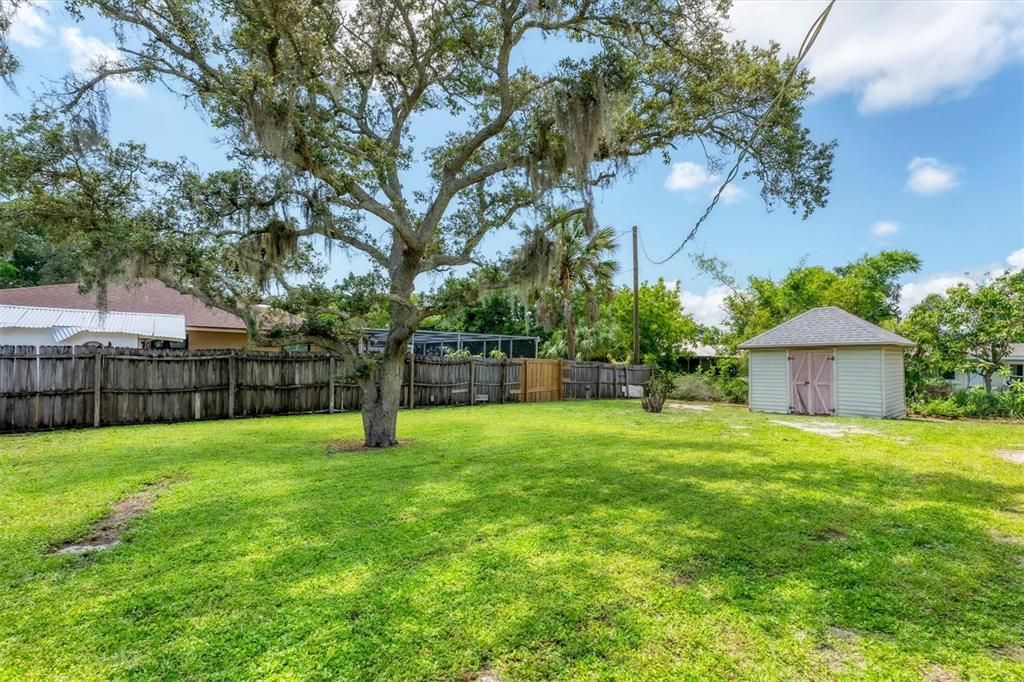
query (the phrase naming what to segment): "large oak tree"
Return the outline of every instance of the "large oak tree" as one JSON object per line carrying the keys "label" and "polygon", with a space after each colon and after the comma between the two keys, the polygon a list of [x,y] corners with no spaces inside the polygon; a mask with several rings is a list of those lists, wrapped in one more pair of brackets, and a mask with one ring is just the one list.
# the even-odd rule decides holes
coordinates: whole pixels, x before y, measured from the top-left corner
{"label": "large oak tree", "polygon": [[[101,128],[104,84],[114,77],[161,84],[201,111],[229,147],[234,169],[206,176],[177,167],[147,175],[147,183],[167,182],[164,200],[153,205],[148,221],[128,221],[154,230],[145,249],[121,249],[137,254],[129,271],[157,275],[177,288],[253,319],[253,285],[284,293],[285,309],[298,315],[292,332],[339,351],[352,341],[332,316],[333,299],[308,266],[311,244],[359,252],[379,271],[389,328],[387,346],[363,374],[365,438],[370,447],[395,444],[401,368],[408,340],[420,321],[453,295],[444,288],[432,296],[416,290],[423,277],[482,261],[480,244],[489,233],[524,221],[543,229],[554,210],[581,210],[593,226],[591,194],[629,171],[632,160],[691,141],[703,143],[714,163],[749,147],[743,172],[759,181],[766,204],[780,203],[805,215],[825,204],[834,143],[815,143],[800,121],[812,80],[803,71],[788,81],[793,58],[730,40],[725,30],[729,0],[363,0],[339,2],[308,0],[67,0],[72,15],[97,15],[113,24],[120,55],[51,93],[39,106],[64,115],[73,130]],[[17,63],[0,43],[0,75],[8,76]],[[769,109],[759,135],[748,143]]]}

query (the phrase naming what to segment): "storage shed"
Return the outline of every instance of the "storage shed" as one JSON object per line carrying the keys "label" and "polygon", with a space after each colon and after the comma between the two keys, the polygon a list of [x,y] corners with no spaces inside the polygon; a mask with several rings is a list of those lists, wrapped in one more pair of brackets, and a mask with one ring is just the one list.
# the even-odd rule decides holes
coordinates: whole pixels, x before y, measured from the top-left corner
{"label": "storage shed", "polygon": [[820,415],[902,418],[906,415],[905,398],[904,349],[915,345],[911,341],[836,307],[822,307],[812,309],[741,344],[739,348],[749,352],[749,406],[752,411]]}

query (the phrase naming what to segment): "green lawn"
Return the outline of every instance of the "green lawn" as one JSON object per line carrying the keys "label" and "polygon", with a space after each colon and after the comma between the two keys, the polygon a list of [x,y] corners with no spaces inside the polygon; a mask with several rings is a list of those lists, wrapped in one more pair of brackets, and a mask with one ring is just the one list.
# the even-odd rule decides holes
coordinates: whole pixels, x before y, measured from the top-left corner
{"label": "green lawn", "polygon": [[[1024,450],[1024,427],[1013,424],[840,421],[878,432],[832,438],[774,424],[771,417],[725,407],[702,413],[674,410],[650,416],[634,402],[605,401],[422,410],[400,414],[400,436],[409,443],[393,452],[326,453],[328,440],[357,438],[361,420],[354,414],[166,425],[0,437],[0,677],[7,679],[211,678],[240,679],[472,679],[488,673],[503,680],[563,678],[676,679],[1024,679],[1024,467],[996,457],[998,449]],[[48,547],[81,534],[120,498],[166,476],[175,480],[146,515],[132,522],[123,544],[91,558],[47,555]]]}

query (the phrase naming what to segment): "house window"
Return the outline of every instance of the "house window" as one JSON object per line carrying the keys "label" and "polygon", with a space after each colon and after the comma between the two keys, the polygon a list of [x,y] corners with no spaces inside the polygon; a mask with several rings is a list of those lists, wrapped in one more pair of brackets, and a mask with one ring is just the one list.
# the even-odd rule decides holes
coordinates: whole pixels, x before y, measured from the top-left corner
{"label": "house window", "polygon": [[956,372],[954,371],[948,371],[943,373],[943,379],[952,381],[956,379]]}
{"label": "house window", "polygon": [[1017,378],[1024,378],[1024,364],[1014,364],[1010,365],[1011,375]]}
{"label": "house window", "polygon": [[148,348],[156,350],[173,350],[171,349],[182,350],[187,349],[187,337],[186,340],[182,341],[159,339],[150,340],[148,344]]}
{"label": "house window", "polygon": [[290,344],[283,347],[284,352],[310,352],[310,343],[297,343],[295,344]]}

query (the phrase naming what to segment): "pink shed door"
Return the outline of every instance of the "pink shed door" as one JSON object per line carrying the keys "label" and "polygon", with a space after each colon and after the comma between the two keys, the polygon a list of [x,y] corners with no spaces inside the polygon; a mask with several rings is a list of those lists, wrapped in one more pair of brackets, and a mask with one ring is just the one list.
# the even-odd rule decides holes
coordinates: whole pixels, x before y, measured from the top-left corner
{"label": "pink shed door", "polygon": [[796,414],[819,415],[830,415],[834,413],[833,399],[833,351],[816,351],[790,351],[791,411]]}

